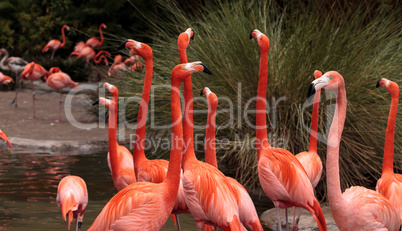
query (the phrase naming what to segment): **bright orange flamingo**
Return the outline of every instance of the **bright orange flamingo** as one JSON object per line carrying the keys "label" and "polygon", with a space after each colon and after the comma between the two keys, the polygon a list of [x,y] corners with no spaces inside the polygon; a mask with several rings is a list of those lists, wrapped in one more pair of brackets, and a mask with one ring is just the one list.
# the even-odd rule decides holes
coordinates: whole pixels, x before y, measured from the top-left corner
{"label": "bright orange flamingo", "polygon": [[[51,68],[49,71],[49,75],[46,79],[46,83],[48,86],[57,90],[60,92],[59,107],[59,118],[54,122],[60,122],[61,118],[61,114],[62,98],[61,90],[66,87],[72,87],[74,88],[78,86],[77,82],[72,81],[69,75],[65,73],[60,71],[61,70],[57,67],[55,68]],[[53,73],[51,73],[55,70],[59,71],[60,72]]]}
{"label": "bright orange flamingo", "polygon": [[8,84],[10,83],[15,81],[10,77],[6,75],[4,75],[4,74],[0,72],[0,84]]}
{"label": "bright orange flamingo", "polygon": [[141,230],[152,231],[161,229],[172,212],[174,206],[176,201],[180,180],[181,160],[183,145],[183,133],[181,113],[179,89],[182,81],[191,74],[195,72],[202,72],[211,73],[202,62],[193,62],[195,63],[179,64],[173,69],[171,77],[171,98],[172,136],[172,142],[168,172],[165,180],[161,183],[141,182],[133,183],[117,193],[108,203],[103,209],[89,229],[89,231],[95,230],[99,231],[104,230]]}
{"label": "bright orange flamingo", "polygon": [[[201,91],[201,95],[206,95],[208,104],[208,111],[207,124],[205,136],[205,162],[211,165],[218,169],[216,158],[215,141],[216,111],[218,103],[218,99],[216,95],[210,89],[206,87]],[[264,231],[261,224],[253,202],[250,196],[245,188],[241,184],[231,177],[226,177],[232,185],[235,190],[237,190],[240,195],[239,214],[240,220],[245,227],[250,229],[254,231]]]}
{"label": "bright orange flamingo", "polygon": [[73,218],[77,219],[76,227],[76,231],[81,227],[83,221],[83,217],[88,203],[88,194],[86,185],[84,180],[77,176],[70,175],[63,178],[60,182],[58,186],[56,201],[58,206],[61,210],[62,216],[65,222],[65,230],[67,230],[67,215],[68,217],[68,230],[70,229],[70,225]]}
{"label": "bright orange flamingo", "polygon": [[17,74],[21,72],[25,69],[25,65],[29,63],[23,59],[19,57],[9,57],[9,54],[7,50],[3,48],[0,49],[0,54],[4,54],[4,57],[1,59],[0,64],[0,68],[4,70],[8,70],[14,72],[15,75],[16,91],[15,97],[11,103],[12,107],[17,107],[17,99],[20,87],[21,87],[20,78],[19,74]]}
{"label": "bright orange flamingo", "polygon": [[251,33],[250,38],[256,38],[260,49],[260,59],[259,80],[257,93],[256,112],[256,141],[258,170],[260,183],[265,193],[275,205],[277,212],[279,230],[282,230],[280,217],[279,208],[285,208],[286,220],[286,227],[288,231],[287,207],[303,207],[311,213],[316,221],[320,230],[327,230],[324,215],[318,202],[314,196],[313,188],[305,170],[296,157],[291,153],[284,149],[272,147],[269,144],[267,134],[266,111],[266,94],[267,86],[269,41],[268,37],[258,30],[255,30]]}
{"label": "bright orange flamingo", "polygon": [[86,59],[88,61],[86,62],[95,61],[93,62],[97,64],[99,63],[103,60],[105,63],[105,65],[108,65],[108,61],[106,57],[102,54],[104,54],[110,57],[110,53],[107,51],[103,50],[96,53],[95,52],[92,47],[86,46],[88,47],[84,47],[76,58],[78,59],[78,58],[82,57]]}
{"label": "bright orange flamingo", "polygon": [[42,53],[44,53],[48,51],[49,49],[53,50],[52,53],[51,59],[53,60],[55,52],[59,49],[63,47],[64,47],[65,43],[65,34],[64,30],[66,29],[67,31],[70,30],[70,27],[66,25],[64,25],[61,30],[61,32],[63,40],[62,43],[60,40],[56,39],[50,40],[45,46],[42,50]]}
{"label": "bright orange flamingo", "polygon": [[399,97],[399,88],[398,84],[394,82],[384,78],[383,78],[377,82],[377,87],[383,86],[387,88],[391,96],[391,104],[385,138],[384,153],[383,161],[382,174],[381,178],[377,182],[376,191],[380,193],[386,197],[397,209],[401,218],[401,226],[402,224],[402,174],[395,174],[393,170],[394,149],[395,127],[396,119],[398,107]]}
{"label": "bright orange flamingo", "polygon": [[102,31],[102,28],[106,29],[107,28],[105,24],[103,22],[99,27],[99,31],[101,39],[100,42],[97,38],[93,37],[87,40],[85,44],[90,47],[94,49],[100,47],[103,43],[104,39]]}
{"label": "bright orange flamingo", "polygon": [[340,143],[345,121],[347,108],[347,100],[344,79],[337,71],[329,71],[320,78],[313,81],[309,88],[308,96],[312,95],[321,88],[334,90],[336,95],[336,105],[333,119],[327,140],[326,176],[327,180],[327,192],[330,208],[335,221],[340,230],[390,230],[397,231],[400,227],[400,217],[396,208],[382,195],[374,190],[370,190],[360,186],[355,186],[345,190],[343,195],[340,187],[339,166],[339,151]]}
{"label": "bright orange flamingo", "polygon": [[6,134],[0,130],[0,139],[5,140],[7,143],[11,151],[13,151],[11,143],[10,143],[8,138]]}
{"label": "bright orange flamingo", "polygon": [[115,188],[119,191],[126,187],[130,184],[136,182],[135,173],[134,173],[132,156],[130,152],[123,146],[118,145],[116,136],[117,124],[117,103],[113,100],[109,100],[101,97],[92,104],[101,104],[106,106],[110,111],[109,116],[108,125],[109,147],[108,159],[109,167],[111,171],[114,184]]}
{"label": "bright orange flamingo", "polygon": [[33,101],[33,116],[29,118],[35,119],[36,118],[35,101],[35,94],[33,81],[39,79],[47,74],[47,72],[45,68],[39,64],[35,63],[36,62],[32,62],[26,65],[24,70],[21,74],[21,78],[24,80],[31,80],[32,93]]}

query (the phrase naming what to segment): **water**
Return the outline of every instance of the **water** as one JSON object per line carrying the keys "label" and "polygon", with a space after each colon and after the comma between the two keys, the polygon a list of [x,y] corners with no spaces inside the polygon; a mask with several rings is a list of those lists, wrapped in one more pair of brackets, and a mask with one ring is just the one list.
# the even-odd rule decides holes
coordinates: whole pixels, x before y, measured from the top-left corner
{"label": "water", "polygon": [[[106,153],[85,155],[63,154],[33,153],[11,153],[8,151],[0,150],[0,230],[30,231],[59,230],[64,230],[64,225],[59,208],[57,207],[56,200],[57,187],[60,180],[67,175],[76,175],[82,177],[86,182],[89,196],[89,200],[81,230],[87,230],[110,198],[117,193],[113,186],[113,181],[107,166]],[[195,222],[191,215],[184,214],[180,216],[180,223],[183,230],[196,230]],[[166,229],[170,231],[176,230],[170,217]],[[267,205],[256,204],[258,212],[261,213]],[[71,230],[74,230],[75,220],[73,220]]]}

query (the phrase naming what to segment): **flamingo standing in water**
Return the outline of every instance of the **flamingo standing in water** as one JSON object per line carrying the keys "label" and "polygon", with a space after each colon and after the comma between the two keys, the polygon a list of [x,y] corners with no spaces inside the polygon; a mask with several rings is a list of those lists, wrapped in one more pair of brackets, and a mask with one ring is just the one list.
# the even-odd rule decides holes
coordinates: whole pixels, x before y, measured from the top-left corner
{"label": "flamingo standing in water", "polygon": [[176,201],[180,180],[181,160],[183,145],[183,132],[180,102],[180,95],[177,89],[180,89],[181,82],[192,73],[197,72],[204,72],[211,74],[208,68],[201,62],[195,62],[186,64],[179,64],[174,68],[171,75],[171,104],[172,132],[172,144],[171,149],[170,158],[167,176],[162,183],[140,182],[131,184],[119,192],[108,202],[89,229],[89,231],[96,230],[96,231],[109,230],[137,230],[154,231],[162,228],[172,211]]}
{"label": "flamingo standing in water", "polygon": [[[61,70],[57,67],[49,69],[49,75],[46,79],[46,84],[50,87],[55,89],[59,91],[60,95],[59,104],[59,115],[58,120],[54,121],[56,122],[60,122],[61,118],[61,114],[62,98],[61,90],[66,87],[72,87],[74,88],[78,86],[77,82],[72,81],[69,75],[65,73],[60,71]],[[53,74],[54,71],[58,71],[54,73]]]}
{"label": "flamingo standing in water", "polygon": [[4,54],[4,56],[0,62],[0,68],[4,70],[8,70],[14,72],[16,79],[15,78],[16,88],[16,92],[15,97],[11,103],[14,107],[17,107],[17,97],[21,86],[20,79],[18,73],[22,72],[24,70],[25,66],[28,62],[21,58],[17,57],[9,57],[9,55],[6,49],[2,48],[0,50],[0,54]]}
{"label": "flamingo standing in water", "polygon": [[13,151],[11,143],[10,143],[8,138],[6,134],[0,130],[0,139],[5,140],[7,143],[11,151]]}
{"label": "flamingo standing in water", "polygon": [[[211,165],[218,169],[216,158],[215,141],[216,111],[218,103],[218,99],[216,95],[210,89],[206,87],[201,91],[201,95],[205,95],[207,97],[208,107],[207,128],[206,126],[205,141],[204,143],[205,147],[205,162]],[[226,177],[232,185],[234,189],[238,191],[240,195],[239,214],[239,218],[242,223],[245,227],[250,229],[254,231],[264,231],[261,224],[253,202],[250,196],[245,188],[238,182],[234,179],[230,177]]]}
{"label": "flamingo standing in water", "polygon": [[70,27],[66,25],[64,25],[61,30],[61,32],[63,40],[62,43],[60,40],[56,39],[50,40],[45,46],[42,50],[42,53],[44,53],[48,51],[50,48],[52,51],[51,60],[53,60],[55,52],[59,49],[63,47],[64,47],[65,43],[65,34],[64,30],[66,29],[67,31],[70,30]]}
{"label": "flamingo standing in water", "polygon": [[85,44],[85,45],[90,47],[94,49],[100,47],[103,43],[104,39],[102,31],[102,28],[106,29],[107,28],[105,24],[103,22],[102,25],[101,23],[99,27],[99,31],[101,38],[100,42],[97,38],[93,37],[87,40]]}
{"label": "flamingo standing in water", "polygon": [[88,203],[88,194],[86,185],[84,180],[77,176],[70,175],[63,178],[60,182],[58,186],[56,201],[58,206],[61,210],[62,216],[65,222],[65,230],[67,231],[67,215],[68,217],[68,230],[70,229],[70,225],[73,218],[77,219],[76,227],[76,231],[81,227],[83,221],[83,217]]}
{"label": "flamingo standing in water", "polygon": [[266,112],[266,96],[268,69],[268,53],[270,44],[268,37],[258,30],[254,30],[250,35],[250,39],[256,38],[260,49],[260,59],[259,80],[257,94],[256,111],[256,138],[257,158],[259,179],[264,192],[275,205],[277,211],[279,231],[282,230],[279,208],[285,208],[286,220],[286,229],[288,230],[287,208],[292,207],[303,207],[311,213],[316,221],[320,230],[326,230],[326,224],[323,212],[317,200],[314,196],[313,188],[305,170],[296,157],[291,153],[284,149],[272,147],[269,144],[267,135]]}
{"label": "flamingo standing in water", "polygon": [[383,161],[382,174],[381,178],[377,182],[376,191],[380,193],[388,199],[397,209],[401,218],[401,226],[402,224],[402,174],[395,174],[393,170],[394,148],[395,129],[396,117],[398,108],[399,96],[399,88],[398,84],[394,82],[384,78],[383,78],[377,82],[377,87],[383,86],[387,88],[391,96],[391,104],[385,138],[384,153]]}
{"label": "flamingo standing in water", "polygon": [[336,224],[340,230],[386,230],[397,231],[400,227],[400,216],[397,209],[382,195],[375,191],[359,186],[355,186],[345,190],[343,195],[340,187],[339,166],[339,151],[340,143],[347,111],[347,100],[344,79],[337,71],[329,71],[322,76],[311,83],[308,94],[309,97],[322,88],[334,90],[336,95],[336,105],[333,119],[327,140],[326,176],[327,180],[327,191],[330,208]]}
{"label": "flamingo standing in water", "polygon": [[36,118],[35,101],[35,94],[33,81],[39,79],[47,74],[47,72],[45,68],[39,64],[35,63],[36,62],[32,62],[26,65],[24,70],[21,74],[21,78],[24,80],[31,80],[32,93],[33,101],[33,116],[29,118],[35,119]]}
{"label": "flamingo standing in water", "polygon": [[76,58],[84,57],[85,58],[87,62],[94,61],[94,63],[98,64],[99,63],[103,60],[105,63],[105,65],[108,65],[108,61],[104,54],[105,54],[110,57],[110,53],[107,51],[103,51],[105,50],[100,51],[96,54],[92,47],[86,46],[88,47],[83,48],[79,54]]}
{"label": "flamingo standing in water", "polygon": [[4,74],[0,72],[0,84],[8,84],[10,83],[15,81],[10,77],[6,75],[4,75]]}

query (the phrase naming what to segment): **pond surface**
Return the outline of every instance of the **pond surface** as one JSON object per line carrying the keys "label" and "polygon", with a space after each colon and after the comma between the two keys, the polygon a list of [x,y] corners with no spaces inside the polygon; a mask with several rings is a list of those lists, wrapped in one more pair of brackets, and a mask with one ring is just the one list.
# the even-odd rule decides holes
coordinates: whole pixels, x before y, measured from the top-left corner
{"label": "pond surface", "polygon": [[[107,166],[106,153],[82,155],[66,154],[30,153],[11,153],[6,150],[0,150],[0,230],[34,231],[55,230],[64,230],[64,222],[56,203],[56,196],[58,183],[64,177],[68,175],[76,175],[82,177],[86,182],[89,196],[89,200],[81,230],[87,230],[110,198],[117,193],[113,186],[113,181]],[[179,216],[181,226],[183,231],[190,230],[196,230],[195,222],[191,215],[184,214]],[[256,202],[256,207],[259,215],[272,204]],[[169,218],[166,230],[172,231],[177,230],[173,224],[171,218]],[[71,230],[74,230],[75,220],[73,220]],[[266,197],[262,196],[265,202]]]}

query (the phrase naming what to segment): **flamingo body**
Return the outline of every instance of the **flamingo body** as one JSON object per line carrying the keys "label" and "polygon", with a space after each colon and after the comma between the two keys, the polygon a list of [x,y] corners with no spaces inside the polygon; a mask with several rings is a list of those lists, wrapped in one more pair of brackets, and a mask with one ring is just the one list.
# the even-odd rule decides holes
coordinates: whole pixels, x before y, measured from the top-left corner
{"label": "flamingo body", "polygon": [[82,41],[79,42],[75,44],[77,45],[74,46],[74,50],[73,51],[69,56],[69,57],[73,55],[79,55],[81,52],[86,46],[86,44]]}
{"label": "flamingo body", "polygon": [[4,74],[0,72],[0,84],[8,84],[10,83],[15,81],[10,77],[6,75],[4,75]]}
{"label": "flamingo body", "polygon": [[65,36],[64,31],[65,29],[69,30],[70,29],[67,25],[63,25],[62,29],[61,30],[63,40],[61,43],[61,41],[57,39],[53,39],[48,42],[44,47],[42,50],[42,53],[44,53],[51,49],[52,50],[53,50],[51,58],[53,60],[55,52],[59,49],[63,47],[64,47],[65,43]]}
{"label": "flamingo body", "polygon": [[85,45],[90,47],[94,49],[100,47],[103,43],[103,37],[102,28],[106,29],[107,28],[105,24],[103,22],[99,27],[99,31],[101,38],[101,40],[96,39],[98,38],[93,37],[87,40],[85,44]]}
{"label": "flamingo body", "polygon": [[21,78],[24,80],[33,80],[31,81],[37,80],[46,75],[47,73],[46,69],[42,66],[39,64],[32,62],[28,64],[27,64],[21,74]]}
{"label": "flamingo body", "polygon": [[318,183],[321,178],[323,167],[321,159],[318,155],[317,152],[311,152],[307,151],[299,153],[295,156],[302,165],[314,189],[316,187]]}

